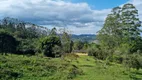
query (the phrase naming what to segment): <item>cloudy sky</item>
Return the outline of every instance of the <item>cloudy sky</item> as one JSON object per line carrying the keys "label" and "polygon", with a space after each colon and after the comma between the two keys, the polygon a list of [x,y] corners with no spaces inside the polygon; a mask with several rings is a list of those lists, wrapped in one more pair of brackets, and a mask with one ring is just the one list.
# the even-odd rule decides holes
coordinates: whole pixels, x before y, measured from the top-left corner
{"label": "cloudy sky", "polygon": [[133,3],[139,11],[139,16],[142,21],[142,0],[0,0],[0,19],[7,17],[17,18],[21,20],[27,21],[40,25],[45,26],[51,29],[53,27],[62,28],[64,27],[68,29],[74,34],[96,34],[97,31],[101,29],[104,21],[106,17],[106,15],[110,13],[110,11],[113,7],[122,5],[126,3]]}

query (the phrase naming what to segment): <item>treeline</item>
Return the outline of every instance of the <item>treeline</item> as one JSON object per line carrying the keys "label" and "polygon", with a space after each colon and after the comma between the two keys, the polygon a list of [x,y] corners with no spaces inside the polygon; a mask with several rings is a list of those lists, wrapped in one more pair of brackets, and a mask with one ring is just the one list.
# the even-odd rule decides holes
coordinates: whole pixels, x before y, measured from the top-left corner
{"label": "treeline", "polygon": [[142,40],[140,26],[141,28],[141,21],[139,20],[138,11],[133,4],[126,4],[121,7],[117,7],[113,8],[110,14],[109,13],[105,21],[103,28],[98,32],[97,39],[99,43],[100,44],[93,46],[95,47],[89,50],[89,55],[92,55],[99,59],[111,61],[109,62],[116,62],[121,63],[128,67],[129,68],[134,68],[138,69],[142,68]]}
{"label": "treeline", "polygon": [[74,43],[71,39],[71,34],[68,34],[68,31],[64,29],[60,30],[61,31],[60,33],[62,34],[58,34],[56,28],[54,28],[51,30],[49,30],[43,27],[35,25],[36,24],[27,23],[20,21],[16,19],[10,18],[5,18],[1,21],[0,30],[0,53],[3,54],[10,54],[27,55],[42,55],[50,57],[60,57],[62,54],[75,52],[79,51],[78,52],[82,51],[86,52],[86,50],[88,47],[89,42],[74,41]]}
{"label": "treeline", "polygon": [[35,48],[37,47],[35,47],[37,39],[41,37],[41,36],[45,36],[49,34],[48,31],[49,31],[48,29],[34,24],[21,21],[17,19],[7,17],[5,18],[4,19],[0,21],[1,25],[0,23],[0,53],[4,54],[8,53],[21,54],[35,54]]}

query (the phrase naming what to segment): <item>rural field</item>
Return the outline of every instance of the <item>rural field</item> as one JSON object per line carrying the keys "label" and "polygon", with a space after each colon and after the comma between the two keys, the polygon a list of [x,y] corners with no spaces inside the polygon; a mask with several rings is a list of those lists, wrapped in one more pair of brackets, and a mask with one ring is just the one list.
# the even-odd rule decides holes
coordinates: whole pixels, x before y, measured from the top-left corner
{"label": "rural field", "polygon": [[0,0],[0,80],[142,80],[142,0]]}
{"label": "rural field", "polygon": [[43,58],[35,56],[29,56],[31,57],[15,55],[0,56],[0,76],[1,80],[7,80],[11,79],[16,80],[142,80],[142,70],[137,71],[137,70],[134,69],[128,70],[120,64],[111,63],[107,63],[106,61],[97,60],[92,57],[90,57],[85,55],[75,56],[73,53],[72,57],[70,56],[66,56],[63,60],[60,58],[53,58],[43,57]]}

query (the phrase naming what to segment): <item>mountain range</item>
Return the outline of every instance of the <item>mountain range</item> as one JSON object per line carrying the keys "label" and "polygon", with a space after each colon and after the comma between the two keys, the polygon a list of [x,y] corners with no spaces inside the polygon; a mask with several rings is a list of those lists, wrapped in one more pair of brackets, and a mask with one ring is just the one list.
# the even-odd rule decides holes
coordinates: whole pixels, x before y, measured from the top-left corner
{"label": "mountain range", "polygon": [[85,42],[83,41],[92,42],[96,39],[96,35],[94,34],[79,34],[81,35],[72,34],[72,40],[74,41],[79,40]]}
{"label": "mountain range", "polygon": [[[38,34],[47,35],[50,33],[50,29],[49,31],[48,27],[39,26],[39,25],[28,22],[22,21],[15,18],[5,17],[4,19],[0,20],[0,25],[12,25],[10,26],[16,28],[21,27],[30,31],[38,33]],[[91,42],[95,40],[96,36],[95,34],[79,34],[81,35],[72,34],[71,38],[72,38],[73,41],[75,41],[79,40],[85,42],[83,41]]]}

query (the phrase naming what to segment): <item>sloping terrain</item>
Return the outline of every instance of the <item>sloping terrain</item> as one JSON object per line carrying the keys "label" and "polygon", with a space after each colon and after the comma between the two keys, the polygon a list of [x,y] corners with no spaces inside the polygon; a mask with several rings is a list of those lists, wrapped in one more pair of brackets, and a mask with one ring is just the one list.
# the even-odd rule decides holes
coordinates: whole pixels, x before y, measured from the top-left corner
{"label": "sloping terrain", "polygon": [[76,65],[81,69],[82,69],[84,74],[76,77],[74,80],[142,80],[142,70],[137,71],[133,69],[130,70],[130,71],[127,69],[122,65],[113,63],[109,63],[106,61],[102,61],[93,59],[93,57],[86,56],[82,55],[82,57],[81,55],[79,59],[78,57],[78,63],[74,63],[74,62],[72,63]]}
{"label": "sloping terrain", "polygon": [[119,64],[111,63],[107,63],[107,61],[104,61],[96,60],[92,57],[86,56],[87,55],[73,56],[75,57],[67,56],[64,59],[60,58],[52,58],[32,56],[30,57],[26,56],[12,55],[5,56],[1,55],[0,58],[0,80],[10,80],[14,79],[23,80],[142,80],[142,70],[137,71],[133,69],[129,70],[129,71],[121,65]]}

